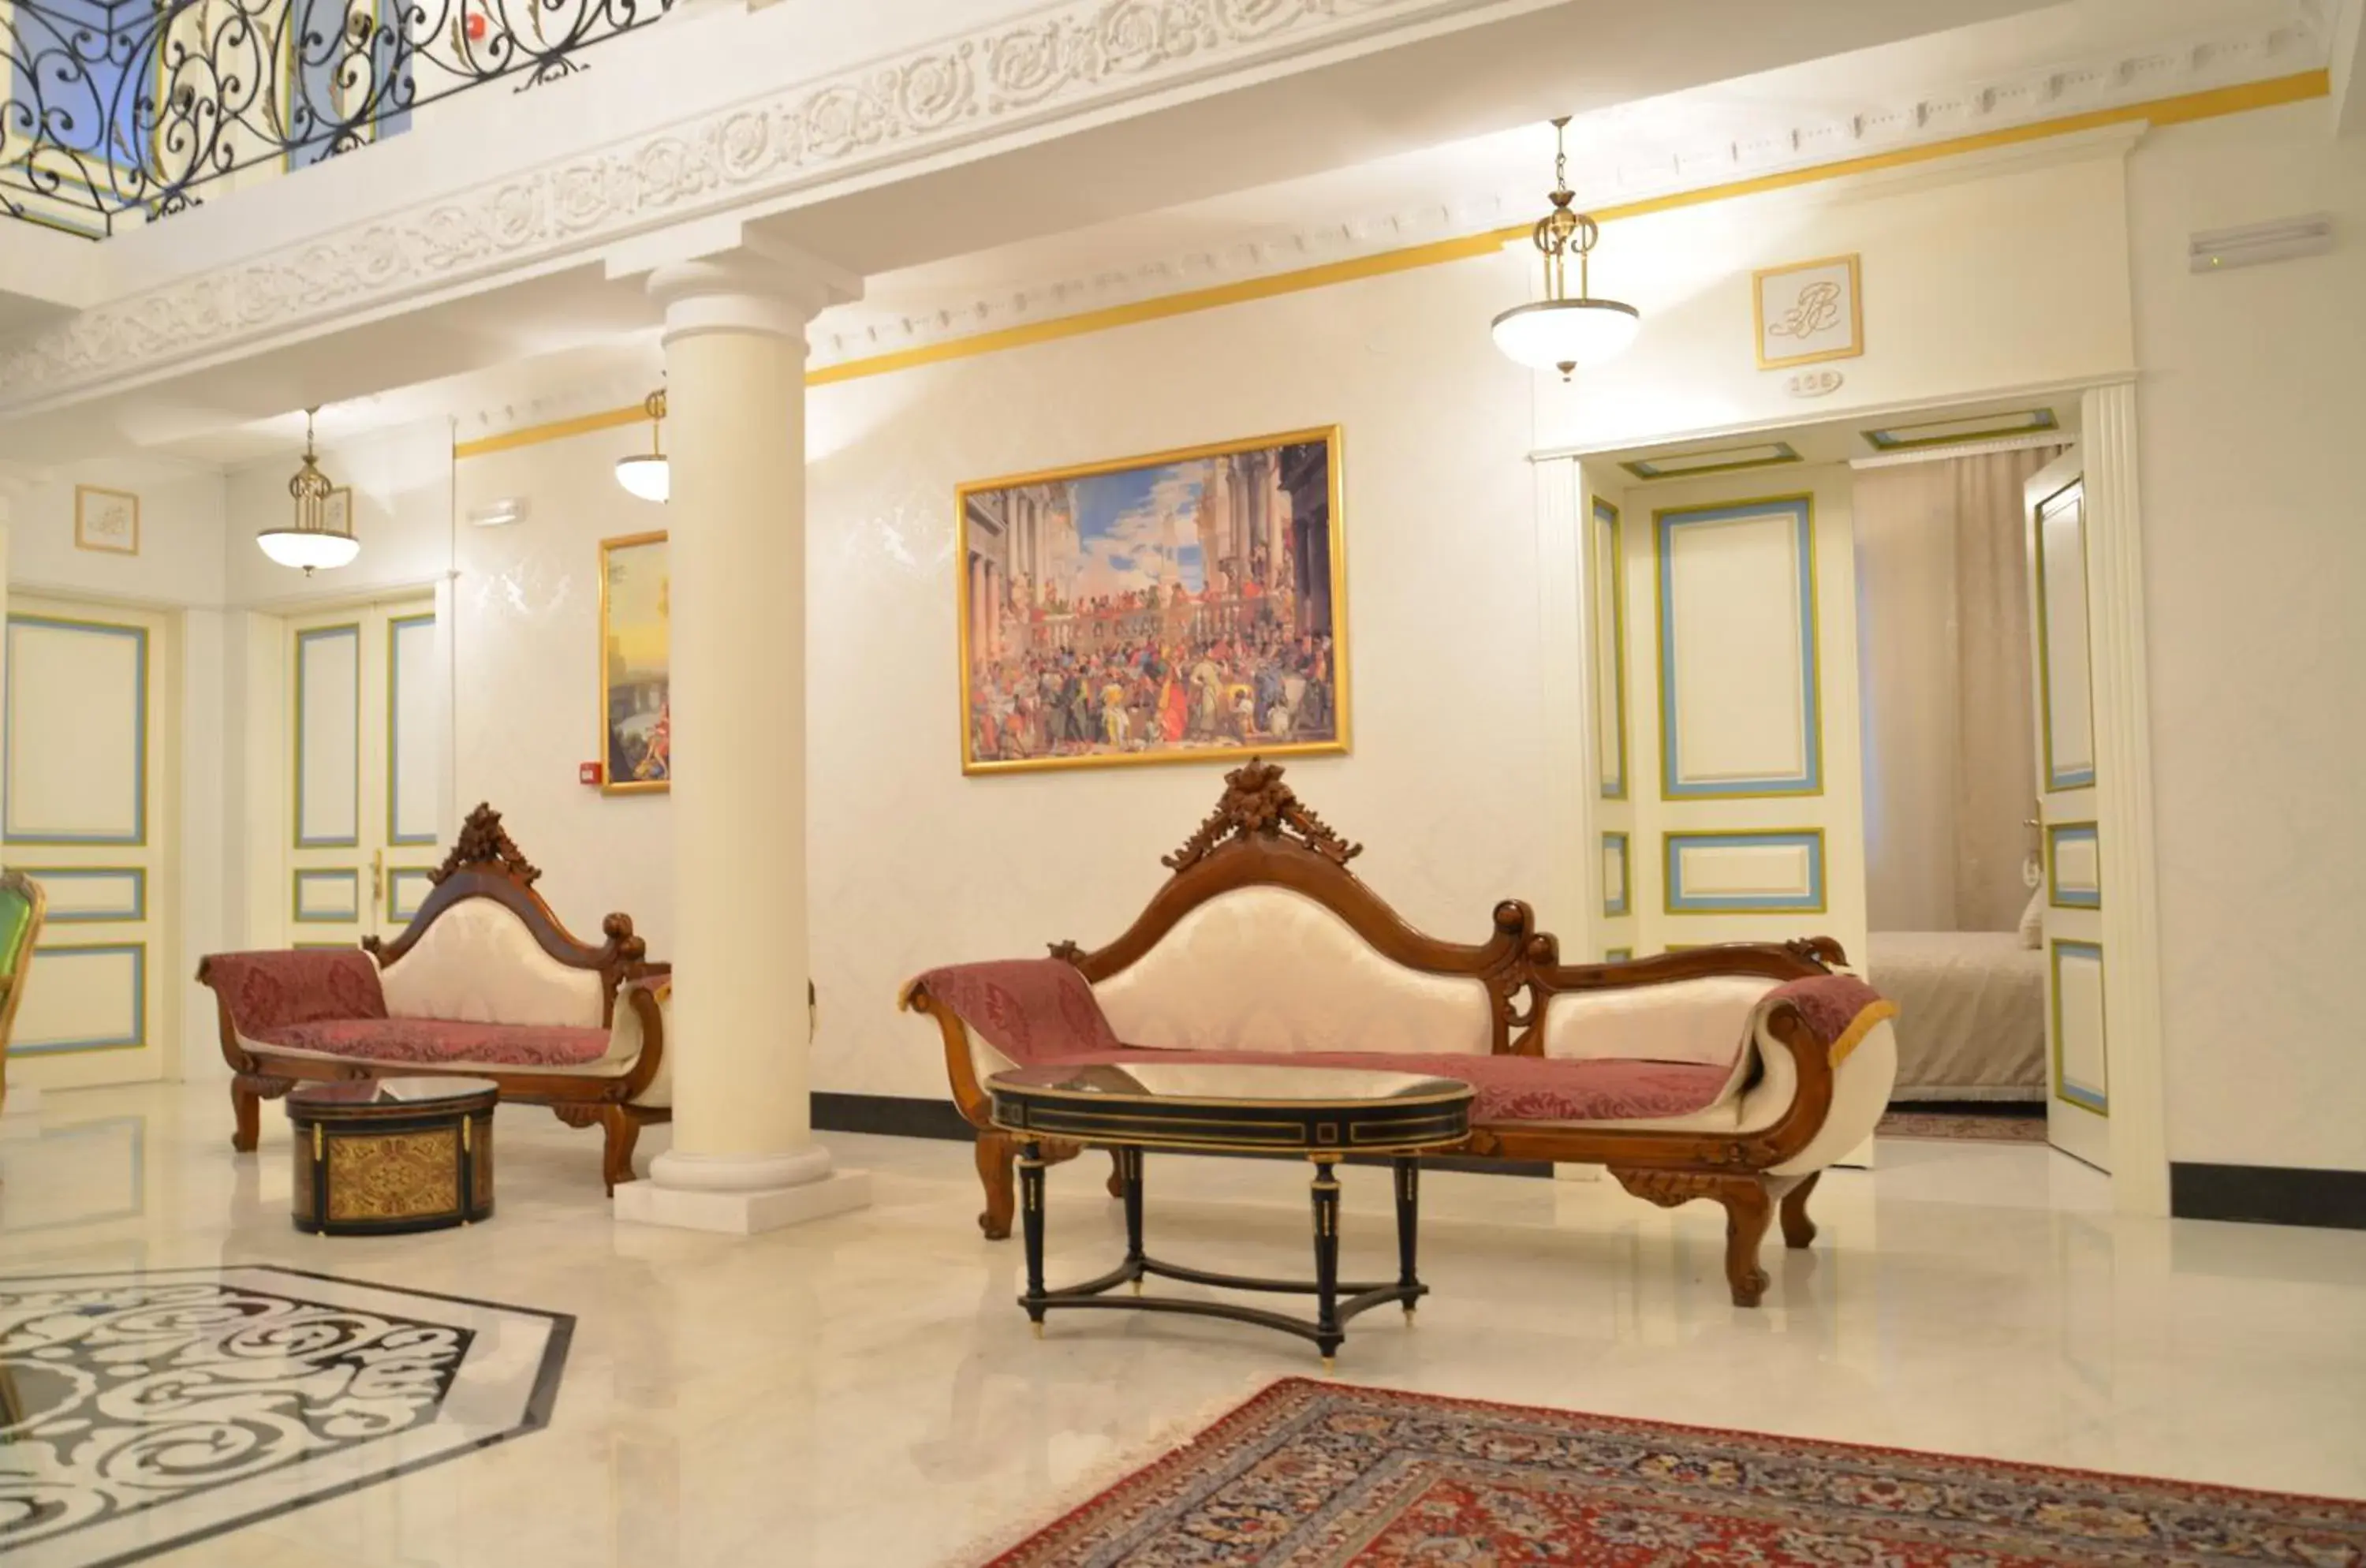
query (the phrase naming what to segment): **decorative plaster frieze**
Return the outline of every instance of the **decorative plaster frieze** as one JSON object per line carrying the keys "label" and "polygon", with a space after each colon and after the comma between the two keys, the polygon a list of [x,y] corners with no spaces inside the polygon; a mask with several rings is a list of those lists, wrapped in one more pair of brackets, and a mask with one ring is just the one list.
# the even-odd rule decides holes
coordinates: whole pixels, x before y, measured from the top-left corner
{"label": "decorative plaster frieze", "polygon": [[[2319,0],[2293,0],[2276,19],[2130,52],[2063,64],[1835,115],[1778,120],[1721,106],[1716,86],[1608,110],[1575,122],[1586,142],[1576,178],[1582,206],[1612,209],[1766,175],[1966,138],[2060,118],[2112,110],[2309,70],[2325,65],[2329,37]],[[1542,182],[1532,175],[1527,181],[1385,211],[1329,219],[1298,231],[1261,232],[1222,247],[1195,249],[917,309],[897,306],[889,288],[860,306],[827,313],[812,332],[813,364],[825,367],[1391,251],[1525,222],[1541,209]]]}
{"label": "decorative plaster frieze", "polygon": [[0,352],[0,412],[51,404],[196,357],[230,354],[362,310],[377,311],[503,272],[538,270],[620,237],[731,207],[772,201],[829,180],[941,154],[952,146],[1059,116],[1093,111],[1222,73],[1255,68],[1360,37],[1518,6],[1518,0],[1071,0],[833,78],[811,83],[265,254],[234,266],[99,305]]}

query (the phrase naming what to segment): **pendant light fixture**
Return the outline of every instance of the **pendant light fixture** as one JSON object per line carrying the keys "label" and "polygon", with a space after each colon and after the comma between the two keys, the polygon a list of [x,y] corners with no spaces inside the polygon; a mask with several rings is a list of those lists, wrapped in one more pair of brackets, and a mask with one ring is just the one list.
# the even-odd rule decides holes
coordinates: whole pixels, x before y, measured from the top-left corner
{"label": "pendant light fixture", "polygon": [[661,388],[646,398],[644,408],[652,423],[652,452],[619,459],[615,465],[616,481],[630,494],[646,501],[664,502],[670,498],[670,464],[661,448],[661,426],[667,412],[667,395]]}
{"label": "pendant light fixture", "polygon": [[[1533,368],[1557,367],[1567,379],[1577,367],[1601,364],[1627,348],[1639,328],[1639,312],[1629,304],[1590,296],[1589,256],[1600,234],[1593,218],[1572,210],[1573,194],[1566,178],[1565,117],[1552,120],[1556,132],[1556,186],[1549,196],[1552,209],[1534,226],[1533,241],[1544,256],[1545,299],[1502,312],[1493,321],[1493,339],[1508,358]],[[1580,277],[1577,297],[1566,295],[1566,269],[1571,254],[1576,256]]]}
{"label": "pendant light fixture", "polygon": [[340,519],[332,522],[329,504],[336,488],[318,465],[315,449],[313,420],[317,408],[307,408],[307,444],[299,468],[287,483],[295,513],[293,526],[264,530],[257,535],[257,545],[274,563],[301,570],[308,578],[319,568],[339,568],[351,562],[358,555],[358,541],[353,536],[350,505]]}

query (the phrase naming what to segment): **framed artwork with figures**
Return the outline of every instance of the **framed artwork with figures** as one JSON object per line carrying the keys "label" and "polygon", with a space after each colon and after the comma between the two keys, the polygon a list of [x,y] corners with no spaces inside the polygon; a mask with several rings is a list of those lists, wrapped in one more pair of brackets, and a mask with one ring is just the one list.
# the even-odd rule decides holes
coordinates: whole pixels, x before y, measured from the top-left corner
{"label": "framed artwork with figures", "polygon": [[1334,425],[962,484],[956,494],[956,590],[963,773],[968,773],[1214,760],[1347,751],[1349,728],[1340,431]]}
{"label": "framed artwork with figures", "polygon": [[1851,254],[1786,265],[1753,272],[1753,298],[1758,367],[1767,369],[1854,357],[1865,352],[1859,255]]}
{"label": "framed artwork with figures", "polygon": [[138,556],[140,547],[140,498],[136,493],[79,484],[74,491],[74,545],[78,549]]}
{"label": "framed artwork with figures", "polygon": [[603,793],[614,794],[667,791],[670,783],[670,584],[668,535],[660,531],[609,538],[601,542],[599,627],[602,667],[600,692]]}

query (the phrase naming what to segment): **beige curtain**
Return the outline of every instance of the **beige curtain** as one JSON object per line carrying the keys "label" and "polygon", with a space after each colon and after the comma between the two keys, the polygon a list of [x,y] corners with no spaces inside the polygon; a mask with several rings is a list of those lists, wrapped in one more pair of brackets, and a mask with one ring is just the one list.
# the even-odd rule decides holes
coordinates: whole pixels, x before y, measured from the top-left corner
{"label": "beige curtain", "polygon": [[2029,896],[2022,880],[2035,776],[2029,605],[2021,513],[2023,483],[2059,450],[2040,447],[1862,470],[1853,485],[1864,716],[1868,916],[1875,931],[2013,930]]}

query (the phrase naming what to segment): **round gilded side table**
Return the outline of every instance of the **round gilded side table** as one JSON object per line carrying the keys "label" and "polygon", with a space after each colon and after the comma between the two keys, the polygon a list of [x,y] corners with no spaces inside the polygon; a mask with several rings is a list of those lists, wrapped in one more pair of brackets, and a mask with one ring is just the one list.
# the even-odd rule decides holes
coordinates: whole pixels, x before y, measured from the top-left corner
{"label": "round gilded side table", "polygon": [[393,1077],[304,1085],[289,1092],[285,1101],[294,1134],[293,1224],[301,1232],[350,1235],[397,1234],[443,1228],[485,1220],[493,1210],[492,1114],[500,1093],[494,1081],[464,1077]]}

